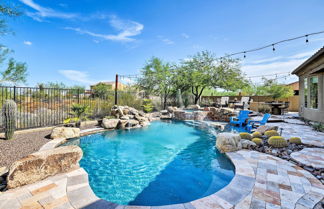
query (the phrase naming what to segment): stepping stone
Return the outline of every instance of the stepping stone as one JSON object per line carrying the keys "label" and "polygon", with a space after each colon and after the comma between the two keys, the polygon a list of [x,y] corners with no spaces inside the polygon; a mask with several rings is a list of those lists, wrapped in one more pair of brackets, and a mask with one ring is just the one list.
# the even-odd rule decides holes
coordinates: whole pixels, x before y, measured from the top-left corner
{"label": "stepping stone", "polygon": [[320,148],[305,148],[300,151],[291,153],[291,156],[293,159],[303,164],[311,166],[318,169],[323,169],[324,167],[324,149]]}

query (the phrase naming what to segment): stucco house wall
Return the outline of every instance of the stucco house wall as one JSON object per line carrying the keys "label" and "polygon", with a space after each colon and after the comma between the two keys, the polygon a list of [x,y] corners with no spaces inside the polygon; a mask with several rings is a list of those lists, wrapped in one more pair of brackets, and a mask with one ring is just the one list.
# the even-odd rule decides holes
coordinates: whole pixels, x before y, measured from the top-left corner
{"label": "stucco house wall", "polygon": [[[324,122],[324,47],[321,49],[292,72],[299,77],[299,84],[300,90],[299,94],[300,102],[299,112],[300,116],[311,121]],[[310,85],[311,81],[310,79],[315,76],[318,77],[318,108],[311,108],[310,104],[311,102],[311,90]],[[305,88],[305,78],[309,87]],[[305,105],[305,101],[307,101],[307,108]],[[307,97],[304,96],[306,92]]]}

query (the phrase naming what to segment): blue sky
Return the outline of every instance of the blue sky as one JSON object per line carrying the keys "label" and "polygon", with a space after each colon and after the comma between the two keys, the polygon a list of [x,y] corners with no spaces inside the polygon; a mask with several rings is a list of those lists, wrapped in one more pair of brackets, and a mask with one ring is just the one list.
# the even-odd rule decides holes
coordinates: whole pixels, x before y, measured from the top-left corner
{"label": "blue sky", "polygon": [[[113,80],[115,74],[138,74],[140,70],[148,59],[153,56],[159,57],[166,61],[176,62],[202,50],[209,50],[220,56],[229,53],[250,49],[284,39],[309,33],[324,30],[324,2],[320,0],[251,0],[239,1],[230,0],[224,1],[214,0],[86,0],[10,0],[11,4],[19,5],[26,15],[10,21],[10,25],[15,34],[2,37],[0,41],[15,52],[13,57],[28,64],[28,85],[35,85],[40,82],[57,81],[72,85],[77,84],[87,86],[98,81],[104,81]],[[324,34],[308,38],[310,41],[307,45],[303,39],[276,46],[275,52],[269,49],[249,54],[242,62],[242,70],[249,76],[255,76],[275,73],[290,72],[313,53],[324,45]],[[285,82],[296,80],[292,75]],[[253,78],[257,83],[259,78]]]}

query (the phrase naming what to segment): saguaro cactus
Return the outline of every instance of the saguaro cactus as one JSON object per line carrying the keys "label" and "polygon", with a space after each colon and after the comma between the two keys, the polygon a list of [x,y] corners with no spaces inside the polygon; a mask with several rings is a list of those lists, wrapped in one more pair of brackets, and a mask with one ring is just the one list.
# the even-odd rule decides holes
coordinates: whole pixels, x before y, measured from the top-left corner
{"label": "saguaro cactus", "polygon": [[2,110],[3,122],[5,134],[5,138],[8,140],[13,138],[14,133],[16,129],[16,117],[17,107],[16,103],[12,100],[6,100],[3,105]]}

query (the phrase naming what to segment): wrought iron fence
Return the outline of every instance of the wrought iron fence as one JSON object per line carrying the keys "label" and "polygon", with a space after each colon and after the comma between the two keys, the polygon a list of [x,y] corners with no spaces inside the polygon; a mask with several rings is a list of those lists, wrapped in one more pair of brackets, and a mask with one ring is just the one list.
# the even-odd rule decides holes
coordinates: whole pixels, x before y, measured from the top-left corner
{"label": "wrought iron fence", "polygon": [[[141,108],[143,95],[139,92],[117,91],[119,92],[111,91],[107,92],[103,95],[95,95],[93,91],[89,90],[83,91],[76,89],[62,89],[48,88],[26,87],[18,87],[0,86],[0,102],[1,108],[5,101],[9,99],[14,100],[17,104],[17,120],[16,125],[17,129],[24,129],[49,126],[63,124],[64,120],[70,116],[72,105],[76,103],[89,106],[90,111],[89,118],[96,119],[108,115],[112,106],[115,104],[115,96],[117,93],[117,100],[119,105],[124,105],[133,106],[136,108]],[[2,114],[0,114],[0,131],[3,132]]]}

